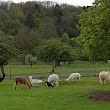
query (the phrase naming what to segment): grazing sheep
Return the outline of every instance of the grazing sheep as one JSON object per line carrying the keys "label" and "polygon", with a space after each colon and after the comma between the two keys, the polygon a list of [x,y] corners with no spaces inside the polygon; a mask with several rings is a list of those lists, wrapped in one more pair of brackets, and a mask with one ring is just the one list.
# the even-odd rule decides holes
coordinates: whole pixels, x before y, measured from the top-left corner
{"label": "grazing sheep", "polygon": [[15,76],[14,83],[14,87],[16,90],[16,86],[19,82],[19,84],[22,84],[22,90],[25,86],[26,89],[26,84],[30,90],[30,86],[27,79],[19,76],[17,76],[16,78]]}
{"label": "grazing sheep", "polygon": [[56,87],[59,85],[58,80],[59,80],[59,76],[57,74],[53,74],[48,77],[48,82],[51,83],[52,87],[55,83]]}
{"label": "grazing sheep", "polygon": [[100,84],[105,84],[110,81],[110,78],[109,71],[103,71],[99,73]]}
{"label": "grazing sheep", "polygon": [[48,87],[52,87],[53,88],[52,84],[48,82],[45,82],[45,86]]}
{"label": "grazing sheep", "polygon": [[77,79],[77,81],[81,81],[80,80],[81,75],[78,73],[74,73],[70,74],[70,76],[64,81],[75,81],[73,80]]}
{"label": "grazing sheep", "polygon": [[32,84],[30,85],[35,87],[40,86],[38,85],[44,81],[37,79],[32,79],[32,76],[29,76],[29,79],[31,83]]}

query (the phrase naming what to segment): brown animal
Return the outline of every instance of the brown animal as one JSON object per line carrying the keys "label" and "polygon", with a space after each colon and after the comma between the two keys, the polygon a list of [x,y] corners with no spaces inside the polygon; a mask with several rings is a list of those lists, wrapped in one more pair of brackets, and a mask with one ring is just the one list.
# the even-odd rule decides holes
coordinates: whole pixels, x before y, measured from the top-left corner
{"label": "brown animal", "polygon": [[14,82],[14,86],[15,90],[18,83],[21,84],[22,84],[22,89],[27,87],[25,86],[27,85],[30,90],[30,86],[27,79],[23,77],[17,76],[16,78],[15,76]]}

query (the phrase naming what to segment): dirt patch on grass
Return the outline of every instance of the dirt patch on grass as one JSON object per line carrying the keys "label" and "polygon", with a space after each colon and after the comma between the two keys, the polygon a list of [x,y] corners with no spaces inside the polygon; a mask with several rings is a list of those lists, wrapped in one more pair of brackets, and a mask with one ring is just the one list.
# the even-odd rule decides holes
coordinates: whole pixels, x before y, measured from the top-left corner
{"label": "dirt patch on grass", "polygon": [[89,95],[89,99],[97,101],[110,102],[110,90],[108,91],[95,91],[90,93]]}

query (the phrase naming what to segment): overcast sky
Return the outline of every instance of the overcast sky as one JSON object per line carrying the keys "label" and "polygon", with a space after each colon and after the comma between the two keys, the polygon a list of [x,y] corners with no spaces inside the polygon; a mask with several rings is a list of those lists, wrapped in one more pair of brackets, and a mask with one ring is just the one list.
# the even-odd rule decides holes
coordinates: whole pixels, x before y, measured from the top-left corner
{"label": "overcast sky", "polygon": [[93,5],[91,4],[95,1],[93,0],[0,0],[1,1],[12,1],[16,3],[30,1],[54,1],[60,3],[66,3],[77,6],[84,6]]}

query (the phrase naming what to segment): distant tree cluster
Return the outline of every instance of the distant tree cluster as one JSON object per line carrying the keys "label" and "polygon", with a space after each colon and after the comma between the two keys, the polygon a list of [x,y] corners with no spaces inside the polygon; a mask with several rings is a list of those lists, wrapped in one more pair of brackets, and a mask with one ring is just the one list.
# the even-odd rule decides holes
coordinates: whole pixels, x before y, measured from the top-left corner
{"label": "distant tree cluster", "polygon": [[4,2],[0,1],[0,66],[2,67],[7,64],[8,64],[9,61],[14,59],[15,60],[19,63],[31,65],[31,69],[33,64],[35,64],[37,60],[44,62],[50,62],[54,65],[53,66],[52,72],[54,72],[54,68],[61,64],[59,63],[62,62],[67,62],[69,63],[75,59],[76,57],[74,53],[74,48],[73,43],[75,43],[71,40],[74,36],[75,39],[79,34],[79,30],[77,30],[77,25],[79,20],[79,16],[82,11],[82,7],[78,7],[72,6],[66,4],[62,4],[60,5],[54,2],[44,1],[45,2],[41,2],[35,1],[37,2],[16,3],[10,2],[12,1]]}
{"label": "distant tree cluster", "polygon": [[0,65],[3,65],[7,63],[10,58],[14,55],[14,52],[16,52],[16,59],[24,64],[26,63],[32,66],[33,63],[37,60],[39,60],[45,62],[53,62],[53,65],[57,66],[58,65],[62,62],[70,62],[75,60],[76,59],[86,60],[99,61],[107,61],[110,57],[110,4],[108,0],[95,0],[93,4],[93,6],[82,7],[78,7],[72,6],[66,4],[62,4],[60,5],[54,2],[29,2],[16,4],[11,2],[0,2]]}
{"label": "distant tree cluster", "polygon": [[42,45],[43,41],[51,38],[55,38],[62,37],[63,33],[67,33],[69,37],[70,38],[75,37],[79,35],[79,32],[76,25],[77,24],[79,20],[79,16],[82,10],[82,7],[78,7],[72,6],[66,4],[62,4],[60,5],[54,2],[45,1],[43,2],[37,1],[22,3],[22,2],[18,4],[16,3],[10,2],[12,1],[4,2],[0,1],[0,31],[4,33],[5,35],[9,35],[14,36],[15,45],[17,49],[23,53],[27,54],[30,52],[32,52],[32,49],[36,46]]}

